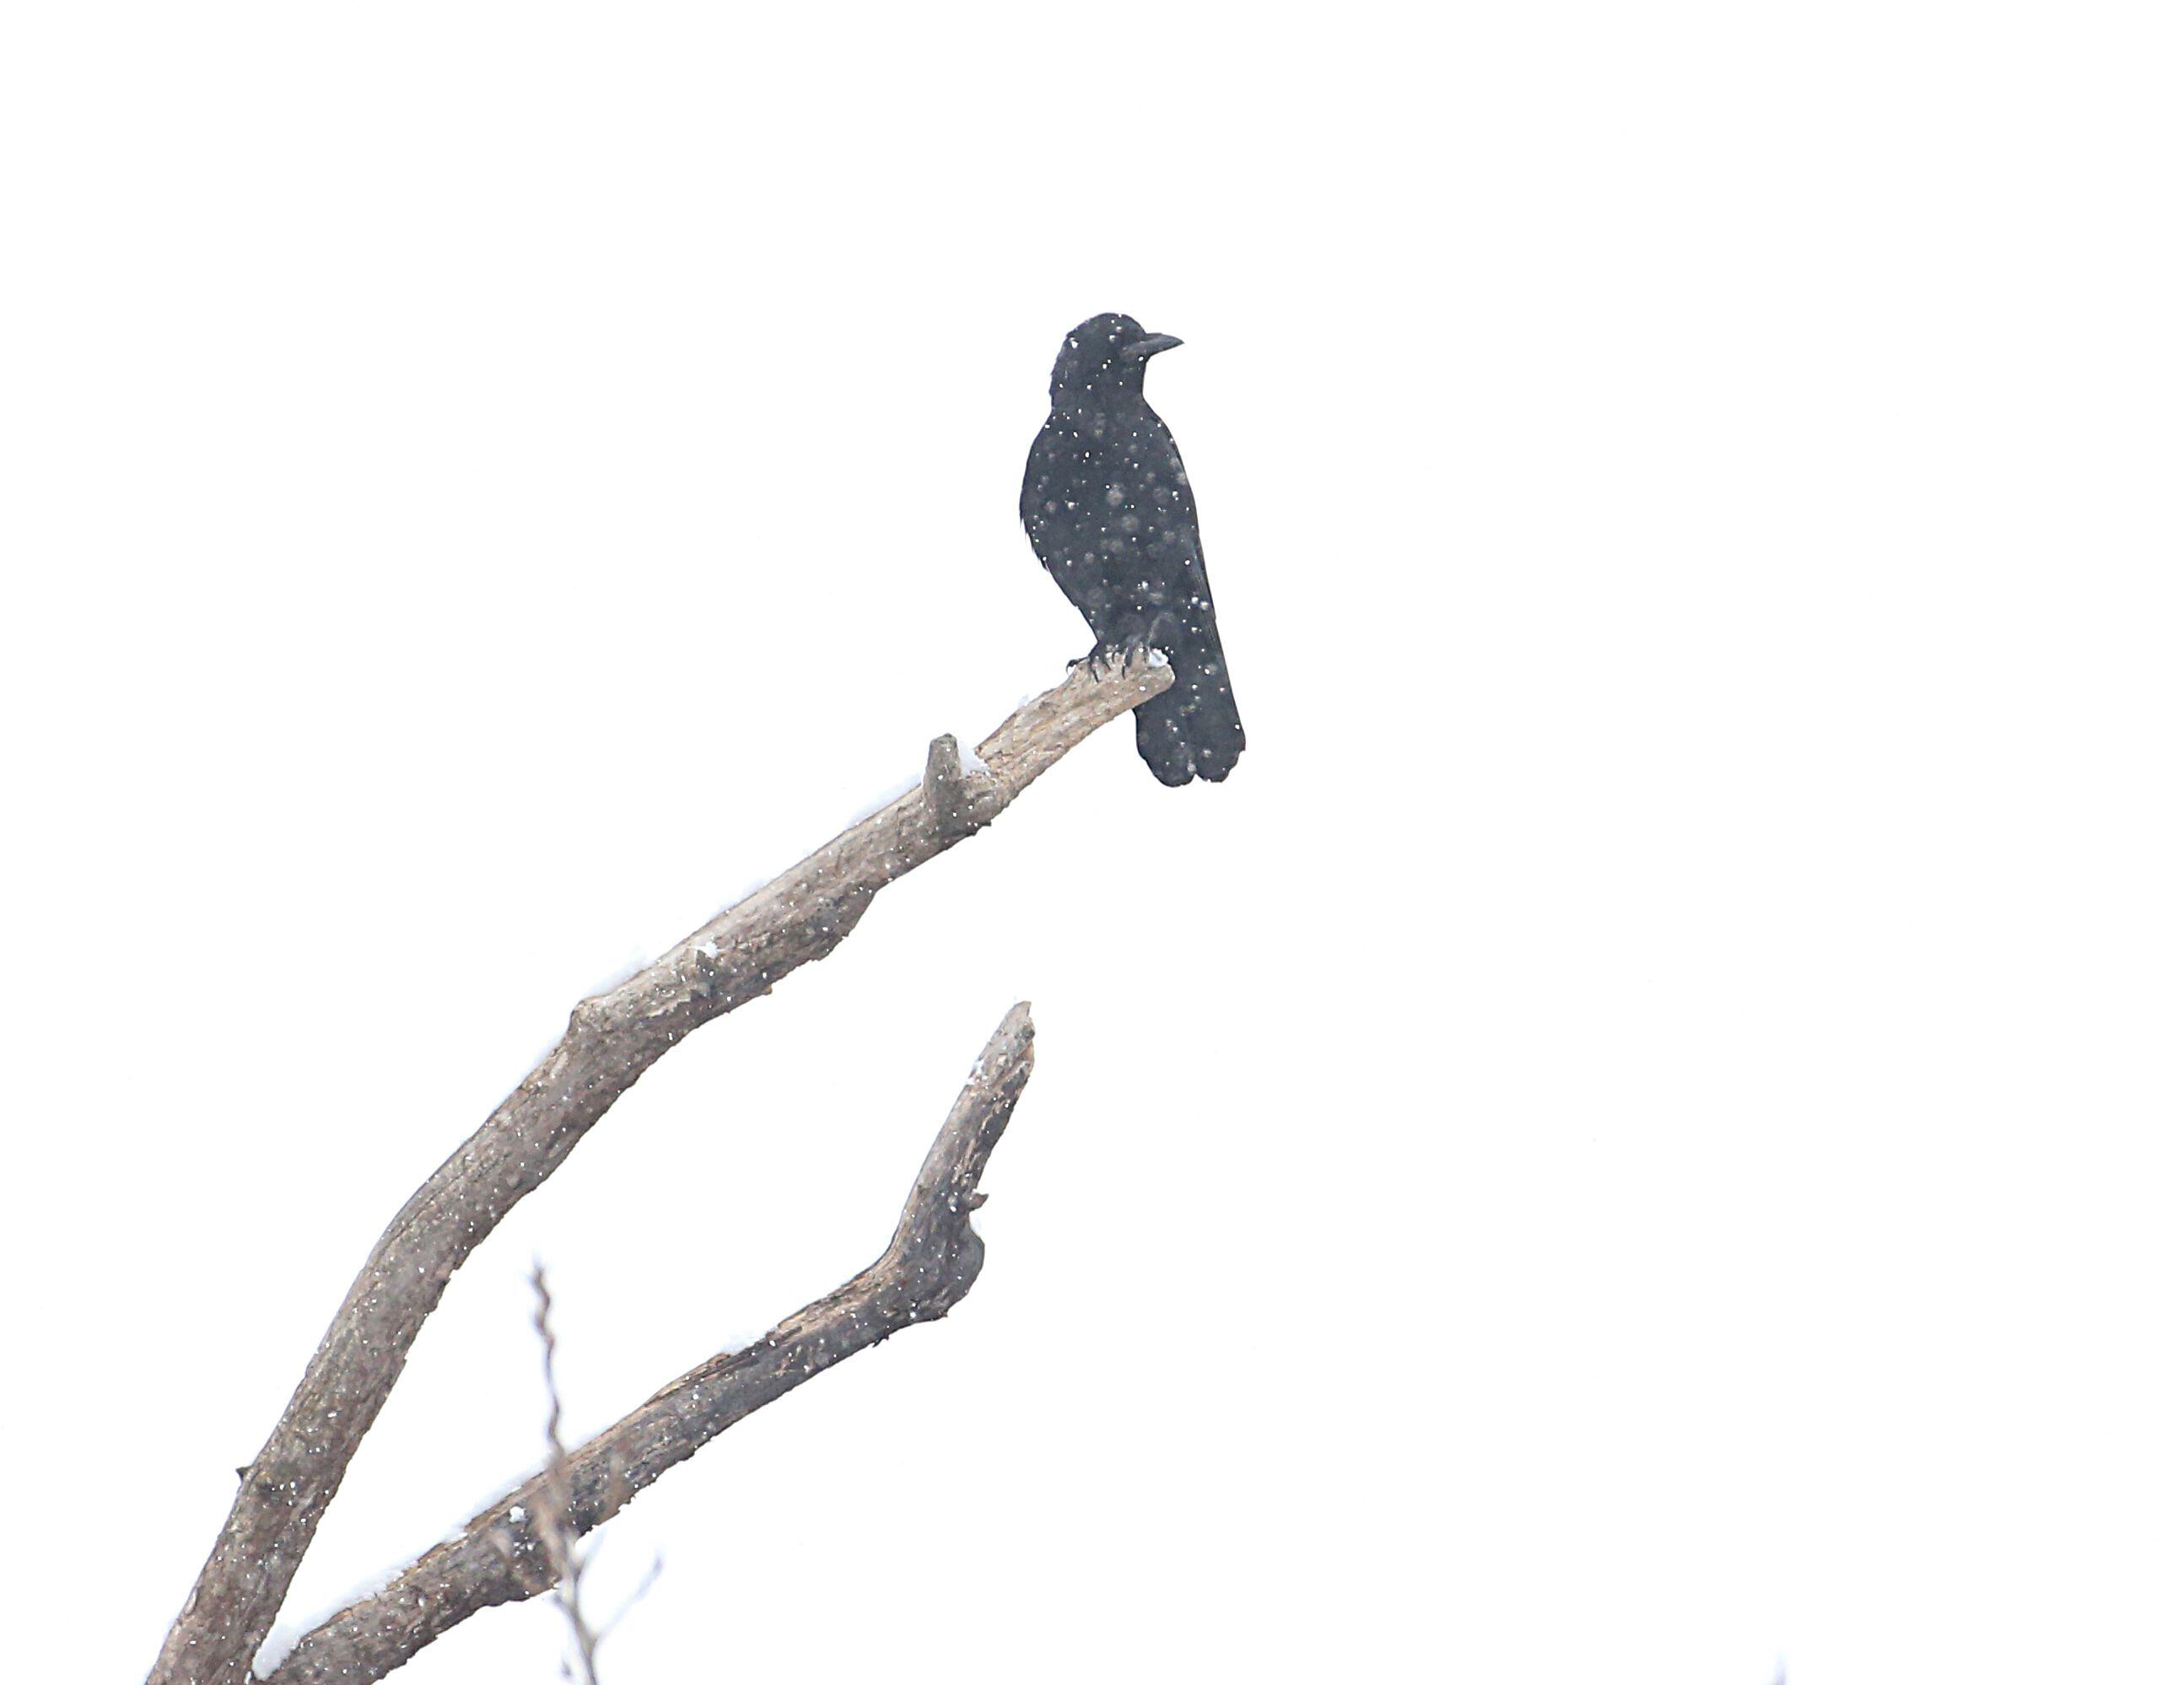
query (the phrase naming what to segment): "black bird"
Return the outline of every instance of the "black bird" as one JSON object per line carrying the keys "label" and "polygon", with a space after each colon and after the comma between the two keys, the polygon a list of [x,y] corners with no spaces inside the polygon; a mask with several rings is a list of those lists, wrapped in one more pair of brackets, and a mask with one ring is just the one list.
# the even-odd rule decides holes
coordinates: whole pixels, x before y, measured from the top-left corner
{"label": "black bird", "polygon": [[1022,487],[1021,515],[1038,557],[1096,634],[1093,654],[1148,648],[1162,652],[1176,670],[1173,686],[1136,710],[1138,750],[1159,781],[1171,786],[1228,776],[1246,742],[1226,670],[1200,541],[1194,499],[1175,441],[1142,392],[1148,359],[1182,342],[1173,336],[1147,333],[1129,316],[1107,314],[1088,320],[1068,334],[1053,370],[1050,414],[1032,448]]}

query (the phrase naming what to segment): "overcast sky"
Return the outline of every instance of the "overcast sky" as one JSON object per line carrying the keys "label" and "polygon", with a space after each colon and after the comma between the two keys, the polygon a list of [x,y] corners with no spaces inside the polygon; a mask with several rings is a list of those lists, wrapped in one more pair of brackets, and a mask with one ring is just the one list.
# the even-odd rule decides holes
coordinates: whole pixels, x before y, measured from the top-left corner
{"label": "overcast sky", "polygon": [[[1013,1001],[1034,1004],[1039,1071],[986,1178],[987,1270],[962,1307],[795,1392],[677,1470],[601,1534],[601,1604],[661,1558],[663,1577],[604,1654],[607,1682],[1444,1680],[1752,1685],[2169,1677],[2184,1666],[2178,1027],[2184,993],[2177,39],[2166,7],[599,7],[443,5],[25,7],[0,26],[0,508],[6,872],[10,1671],[23,1678],[140,1678],[301,1367],[382,1226],[560,1032],[567,1012],[915,777],[933,734],[982,737],[1088,642],[1016,526],[1017,486],[1063,331],[1105,309],[1184,337],[1148,382],[1188,461],[1250,750],[1227,784],[1161,788],[1116,726],[1076,752],[987,833],[888,891],[841,950],[664,1060],[457,1276],[294,1582],[281,1643],[536,1465],[543,1408],[523,1277],[538,1257],[555,1285],[571,1428],[588,1433],[871,1261],[972,1059]],[[543,1604],[481,1615],[401,1676],[417,1685],[551,1681],[561,1632]]]}

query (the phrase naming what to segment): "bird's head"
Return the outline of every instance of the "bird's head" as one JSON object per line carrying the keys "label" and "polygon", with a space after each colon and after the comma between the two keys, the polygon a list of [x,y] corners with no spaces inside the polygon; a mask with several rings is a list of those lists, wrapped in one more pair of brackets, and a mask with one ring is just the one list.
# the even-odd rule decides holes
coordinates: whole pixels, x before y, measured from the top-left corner
{"label": "bird's head", "polygon": [[1172,335],[1146,333],[1134,318],[1112,313],[1094,316],[1071,331],[1065,340],[1053,370],[1050,392],[1057,404],[1096,401],[1106,394],[1141,394],[1146,361],[1153,355],[1183,343]]}

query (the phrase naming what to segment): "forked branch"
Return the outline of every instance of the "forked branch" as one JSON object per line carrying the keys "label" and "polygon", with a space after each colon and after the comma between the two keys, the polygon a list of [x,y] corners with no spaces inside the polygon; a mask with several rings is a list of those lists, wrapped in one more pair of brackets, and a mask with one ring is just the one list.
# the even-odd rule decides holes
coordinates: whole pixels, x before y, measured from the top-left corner
{"label": "forked branch", "polygon": [[708,923],[625,983],[579,1004],[561,1040],[485,1123],[415,1193],[373,1248],[265,1447],[244,1475],[227,1521],[149,1676],[148,1685],[242,1685],[325,1510],[400,1373],[419,1332],[456,1269],[518,1202],[543,1182],[612,1104],[657,1059],[700,1026],[768,992],[790,971],[827,954],[855,926],[881,888],[985,826],[1078,742],[1173,682],[1173,670],[1139,658],[1126,663],[1080,665],[1061,685],[1022,705],[978,747],[979,770],[929,755],[925,783],[853,826],[789,871]]}
{"label": "forked branch", "polygon": [[984,1199],[977,1185],[1033,1070],[1033,1030],[1028,1004],[1017,1005],[991,1037],[923,1163],[888,1248],[875,1264],[745,1349],[716,1356],[666,1387],[621,1421],[473,1518],[457,1537],[432,1549],[387,1586],[310,1631],[267,1677],[267,1685],[369,1685],[477,1610],[547,1593],[564,1581],[573,1541],[604,1522],[636,1493],[737,1421],[833,1365],[915,1323],[944,1316],[976,1281],[984,1254],[969,1215]]}

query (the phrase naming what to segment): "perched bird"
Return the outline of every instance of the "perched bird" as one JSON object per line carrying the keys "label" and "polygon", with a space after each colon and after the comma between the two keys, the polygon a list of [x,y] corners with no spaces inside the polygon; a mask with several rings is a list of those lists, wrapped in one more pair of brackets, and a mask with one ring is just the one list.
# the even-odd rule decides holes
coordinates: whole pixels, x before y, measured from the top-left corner
{"label": "perched bird", "polygon": [[1084,321],[1067,335],[1052,371],[1050,413],[1031,450],[1022,490],[1021,516],[1039,559],[1096,634],[1093,653],[1161,651],[1176,670],[1172,687],[1135,709],[1139,753],[1163,785],[1223,780],[1235,765],[1245,741],[1220,644],[1191,492],[1174,439],[1143,395],[1147,359],[1182,342],[1173,336],[1147,333],[1129,316],[1107,314]]}

